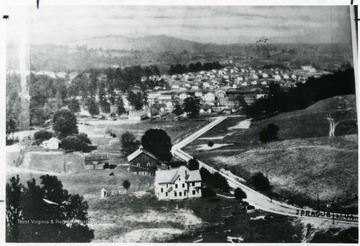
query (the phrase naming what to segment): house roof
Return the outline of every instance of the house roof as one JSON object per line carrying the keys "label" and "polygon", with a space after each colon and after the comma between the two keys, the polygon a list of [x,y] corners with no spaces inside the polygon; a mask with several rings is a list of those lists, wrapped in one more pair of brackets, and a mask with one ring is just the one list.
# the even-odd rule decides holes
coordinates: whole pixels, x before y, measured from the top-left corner
{"label": "house roof", "polygon": [[151,153],[147,151],[141,147],[135,151],[127,157],[127,159],[129,162],[136,158],[138,156],[143,153],[156,160],[158,160],[158,158]]}
{"label": "house roof", "polygon": [[201,181],[201,178],[199,170],[194,170],[190,171],[187,167],[183,166],[180,166],[180,167],[176,169],[166,170],[162,170],[156,171],[155,176],[155,182],[159,184],[170,183],[174,183],[179,177],[183,178],[188,182]]}
{"label": "house roof", "polygon": [[47,144],[53,142],[61,143],[62,142],[58,139],[54,137],[53,137],[48,140],[42,142],[44,145],[44,143]]}
{"label": "house roof", "polygon": [[107,155],[103,154],[93,154],[91,155],[85,156],[85,161],[96,161],[103,160],[107,160],[110,158]]}

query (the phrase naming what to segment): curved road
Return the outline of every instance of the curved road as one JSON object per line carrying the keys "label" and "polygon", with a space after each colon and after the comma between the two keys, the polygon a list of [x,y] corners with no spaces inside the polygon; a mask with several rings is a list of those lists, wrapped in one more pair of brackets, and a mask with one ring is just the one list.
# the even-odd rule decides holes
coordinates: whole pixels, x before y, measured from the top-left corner
{"label": "curved road", "polygon": [[[229,176],[223,173],[219,172],[222,175],[228,180],[229,186],[235,189],[239,187],[248,195],[246,201],[257,208],[269,212],[289,216],[296,216],[294,217],[306,216],[306,218],[310,218],[318,220],[322,220],[333,221],[333,216],[337,224],[341,223],[345,225],[358,226],[358,215],[351,215],[355,218],[353,219],[348,218],[348,219],[340,217],[336,218],[337,214],[325,214],[309,208],[301,208],[277,201],[273,200],[266,196],[252,189],[244,184]],[[228,117],[225,116],[223,117],[218,117],[213,121],[199,130],[173,146],[172,149],[172,153],[185,161],[192,159],[193,157],[180,149],[196,139],[203,134],[208,131],[212,128],[220,123]],[[217,172],[219,171],[206,164],[200,161],[200,167],[203,167],[207,169],[211,172]]]}

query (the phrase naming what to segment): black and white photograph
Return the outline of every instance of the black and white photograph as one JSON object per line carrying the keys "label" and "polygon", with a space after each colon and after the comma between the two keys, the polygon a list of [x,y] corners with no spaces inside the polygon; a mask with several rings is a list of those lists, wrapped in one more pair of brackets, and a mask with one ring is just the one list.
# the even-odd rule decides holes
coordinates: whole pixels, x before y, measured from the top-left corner
{"label": "black and white photograph", "polygon": [[27,4],[7,5],[6,12],[1,12],[1,25],[5,26],[5,48],[4,125],[6,120],[6,144],[4,148],[4,198],[4,237],[6,243],[234,243],[340,243],[358,244],[358,129],[356,103],[357,55],[356,6],[346,2],[342,5],[245,5],[217,4],[183,5],[178,0],[171,4],[150,4],[130,5],[101,3],[51,4],[41,0],[34,0]]}

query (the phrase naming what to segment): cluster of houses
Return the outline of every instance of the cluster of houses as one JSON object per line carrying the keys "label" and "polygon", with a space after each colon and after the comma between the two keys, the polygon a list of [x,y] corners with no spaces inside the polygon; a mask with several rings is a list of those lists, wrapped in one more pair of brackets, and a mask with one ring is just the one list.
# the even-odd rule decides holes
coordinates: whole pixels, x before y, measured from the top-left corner
{"label": "cluster of houses", "polygon": [[[147,91],[148,101],[148,107],[141,112],[134,112],[126,97],[123,97],[124,105],[125,109],[130,112],[129,119],[136,120],[140,120],[151,116],[163,114],[174,110],[175,105],[182,105],[185,99],[189,97],[197,97],[201,99],[201,106],[200,113],[227,112],[235,112],[243,106],[239,100],[240,95],[248,106],[258,99],[267,95],[269,86],[272,82],[278,84],[282,87],[288,88],[295,87],[298,82],[305,83],[308,77],[317,77],[328,73],[323,71],[317,71],[311,66],[304,66],[300,69],[291,71],[278,68],[261,69],[257,69],[249,67],[245,68],[241,68],[234,66],[229,66],[218,70],[202,71],[195,73],[189,73],[157,76],[159,75],[150,76],[149,79],[158,80],[164,79],[172,89],[156,88],[152,91]],[[148,77],[141,77],[144,82]]]}

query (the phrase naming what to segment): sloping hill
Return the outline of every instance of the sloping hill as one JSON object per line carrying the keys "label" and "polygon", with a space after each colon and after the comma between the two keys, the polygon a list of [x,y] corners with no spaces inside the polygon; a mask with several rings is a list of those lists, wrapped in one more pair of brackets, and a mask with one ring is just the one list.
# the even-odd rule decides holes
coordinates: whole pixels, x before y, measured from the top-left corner
{"label": "sloping hill", "polygon": [[221,167],[224,167],[241,176],[248,179],[256,172],[262,172],[268,177],[275,193],[282,195],[291,201],[300,205],[304,204],[311,205],[311,201],[316,201],[318,195],[322,204],[330,203],[334,202],[338,204],[349,205],[357,205],[358,173],[357,135],[349,135],[332,138],[325,137],[317,138],[286,140],[265,144],[260,147],[256,148],[237,154],[229,156],[213,156],[210,161]]}
{"label": "sloping hill", "polygon": [[269,124],[274,124],[279,127],[278,138],[283,139],[308,138],[313,137],[323,137],[329,135],[330,126],[328,116],[329,114],[333,118],[335,122],[339,122],[335,130],[335,136],[353,134],[357,133],[357,127],[356,104],[355,95],[347,95],[343,96],[338,96],[320,101],[303,110],[299,110],[280,114],[273,117],[253,122],[249,130],[244,133],[244,132],[240,130],[224,138],[226,142],[238,142],[240,141],[244,143],[255,142],[259,141],[259,132]]}

